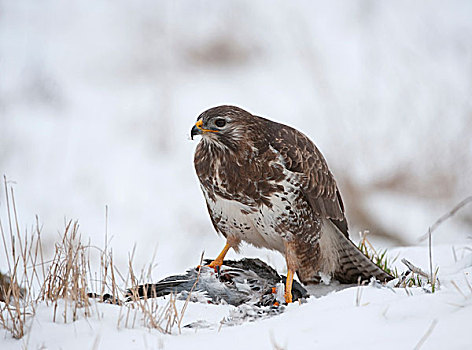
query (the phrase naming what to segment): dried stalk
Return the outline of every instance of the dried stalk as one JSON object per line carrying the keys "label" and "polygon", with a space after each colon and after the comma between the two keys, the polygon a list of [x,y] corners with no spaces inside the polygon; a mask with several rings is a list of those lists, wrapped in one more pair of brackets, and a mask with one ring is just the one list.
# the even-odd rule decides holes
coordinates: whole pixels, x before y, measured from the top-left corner
{"label": "dried stalk", "polygon": [[429,237],[442,223],[450,218],[455,215],[458,211],[469,203],[472,202],[472,196],[468,196],[470,197],[467,197],[455,206],[455,207],[445,214],[438,218],[428,230],[428,232],[422,236],[421,236],[419,240],[422,241]]}

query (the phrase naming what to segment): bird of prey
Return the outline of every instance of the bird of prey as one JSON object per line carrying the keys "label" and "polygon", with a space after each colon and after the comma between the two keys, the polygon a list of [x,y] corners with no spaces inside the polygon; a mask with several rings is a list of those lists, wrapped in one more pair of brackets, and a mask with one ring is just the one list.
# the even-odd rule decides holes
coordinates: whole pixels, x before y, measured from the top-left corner
{"label": "bird of prey", "polygon": [[311,140],[301,132],[291,127],[256,116],[238,107],[225,105],[209,109],[200,114],[191,130],[191,139],[196,135],[202,135],[195,152],[194,164],[206,202],[208,211],[215,230],[226,238],[226,245],[216,259],[210,263],[210,267],[220,267],[230,247],[238,251],[241,240],[253,245],[278,251],[285,256],[288,270],[284,296],[287,303],[292,302],[292,286],[294,273],[303,284],[318,283],[321,279],[333,277],[343,283],[354,283],[374,277],[382,282],[394,278],[378,267],[350,241],[343,202],[335,180],[323,156]]}
{"label": "bird of prey", "polygon": [[[273,291],[274,286],[284,279],[272,268],[260,260],[247,258],[237,261],[225,260],[217,275],[213,270],[203,266],[200,271],[194,268],[187,270],[185,274],[170,276],[154,284],[145,284],[129,289],[126,294],[129,301],[138,298],[151,298],[164,296],[173,293],[178,297],[186,299],[190,293],[203,294],[204,301],[218,304],[224,302],[236,306],[247,303],[257,306],[271,306],[278,300]],[[294,281],[293,290],[294,300],[308,297],[308,293],[302,286]],[[210,263],[209,259],[206,263]]]}

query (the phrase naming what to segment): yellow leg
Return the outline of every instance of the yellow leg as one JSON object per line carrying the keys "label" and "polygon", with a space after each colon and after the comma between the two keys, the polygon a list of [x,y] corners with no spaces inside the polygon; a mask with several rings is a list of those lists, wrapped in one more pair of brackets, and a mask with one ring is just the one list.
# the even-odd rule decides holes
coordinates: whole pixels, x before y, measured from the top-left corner
{"label": "yellow leg", "polygon": [[286,303],[292,303],[292,292],[291,294],[292,288],[294,273],[294,271],[290,269],[288,269],[287,277],[286,280],[285,291],[284,296]]}
{"label": "yellow leg", "polygon": [[227,253],[231,247],[227,242],[225,246],[223,249],[216,259],[209,264],[208,266],[212,268],[220,267],[223,263],[224,258]]}
{"label": "yellow leg", "polygon": [[296,246],[294,242],[287,241],[285,244],[285,256],[287,264],[287,275],[285,287],[285,291],[284,295],[286,303],[292,303],[292,287],[294,275],[298,268],[298,261],[296,251]]}

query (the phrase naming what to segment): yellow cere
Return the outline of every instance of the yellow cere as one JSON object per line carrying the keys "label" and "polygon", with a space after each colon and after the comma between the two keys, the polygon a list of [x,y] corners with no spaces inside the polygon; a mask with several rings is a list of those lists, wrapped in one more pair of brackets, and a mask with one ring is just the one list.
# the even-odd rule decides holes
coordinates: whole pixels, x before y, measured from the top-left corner
{"label": "yellow cere", "polygon": [[201,118],[200,120],[197,121],[195,125],[196,127],[204,132],[218,132],[218,130],[203,129],[202,126],[203,122]]}

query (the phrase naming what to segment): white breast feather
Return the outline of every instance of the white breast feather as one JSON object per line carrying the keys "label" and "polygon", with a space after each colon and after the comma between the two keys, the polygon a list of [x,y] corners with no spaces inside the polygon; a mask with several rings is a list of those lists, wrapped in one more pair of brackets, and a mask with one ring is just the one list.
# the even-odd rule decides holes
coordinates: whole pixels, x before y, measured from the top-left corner
{"label": "white breast feather", "polygon": [[212,200],[203,187],[202,189],[213,215],[217,218],[220,218],[218,225],[223,231],[257,247],[263,247],[284,253],[285,249],[284,238],[289,240],[291,234],[287,232],[283,234],[276,232],[275,228],[279,224],[278,220],[283,212],[286,212],[285,206],[292,204],[294,198],[293,191],[288,191],[289,188],[293,188],[293,185],[286,181],[282,181],[281,183],[289,194],[284,197],[288,199],[283,201],[280,196],[272,195],[269,199],[273,207],[262,205],[256,210],[252,207],[243,204],[237,201],[226,199],[216,195],[216,201]]}

